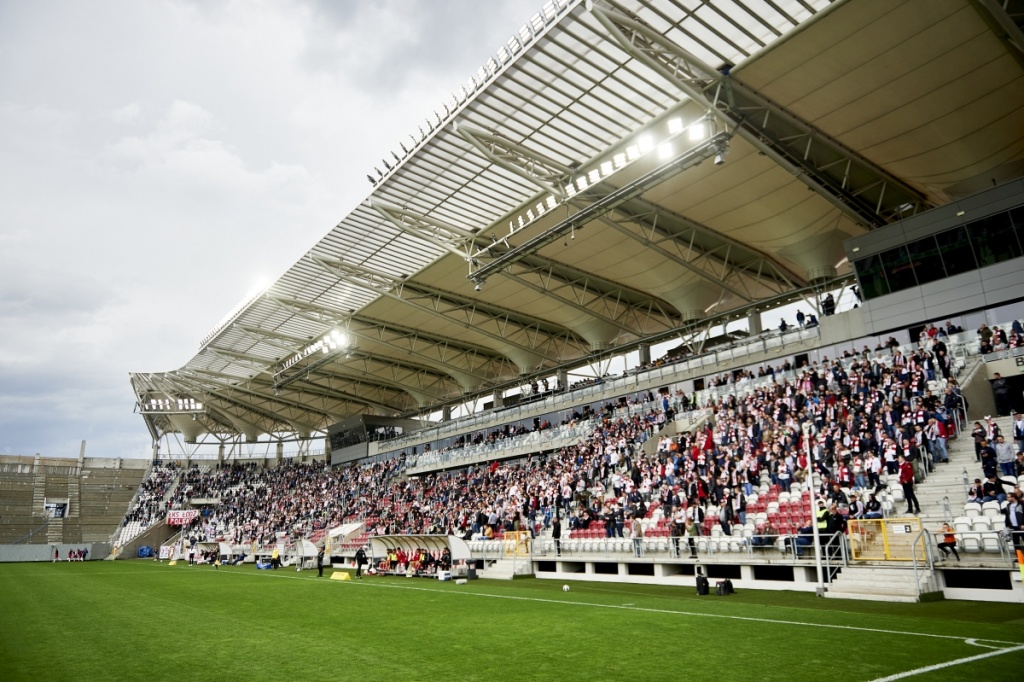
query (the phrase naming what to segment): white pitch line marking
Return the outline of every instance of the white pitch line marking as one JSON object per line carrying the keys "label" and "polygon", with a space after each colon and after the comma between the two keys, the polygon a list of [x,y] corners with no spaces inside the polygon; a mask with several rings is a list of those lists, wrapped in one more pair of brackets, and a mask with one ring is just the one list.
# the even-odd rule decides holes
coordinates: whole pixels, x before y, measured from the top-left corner
{"label": "white pitch line marking", "polygon": [[[964,640],[969,645],[981,647],[991,649],[1000,649],[1003,647],[992,646],[985,644],[980,643],[977,639],[972,638]],[[992,641],[990,640],[984,640],[987,641]]]}
{"label": "white pitch line marking", "polygon": [[915,669],[876,679],[870,682],[891,682],[913,676],[943,669],[1009,653],[1020,651],[1024,651],[1024,645],[1020,645],[1013,647],[1005,648],[969,657],[957,659],[933,665]]}
{"label": "white pitch line marking", "polygon": [[[488,598],[601,608],[629,610],[642,612],[735,620],[773,624],[813,627],[897,635],[927,637],[960,641],[982,647],[987,646],[978,642],[988,642],[1007,645],[1012,647],[978,655],[982,658],[1018,650],[1024,650],[1024,643],[981,638],[966,638],[962,636],[892,630],[834,624],[759,618],[754,617],[669,610],[629,605],[597,604],[585,602],[507,595],[501,595],[454,590],[448,591],[409,585],[387,584],[376,582],[364,583],[352,581],[338,581],[328,580],[324,583],[337,583],[385,589],[395,589],[465,596],[475,596]],[[225,575],[267,578],[280,578],[292,580],[310,580],[319,582],[323,579],[266,572],[257,574],[226,571]],[[948,663],[954,665],[975,659],[970,658]],[[891,678],[883,678],[871,682],[884,682]],[[900,673],[908,677],[910,673]]]}
{"label": "white pitch line marking", "polygon": [[[445,593],[457,595],[484,597],[565,605],[571,605],[598,608],[620,609],[651,613],[680,615],[694,617],[715,618],[782,625],[804,626],[897,635],[913,636],[965,641],[963,636],[881,629],[856,626],[798,621],[790,621],[743,616],[705,613],[609,604],[597,604],[585,602],[507,595],[500,595],[453,590]],[[440,592],[436,589],[402,585],[388,585],[377,583],[372,586],[387,589],[400,589],[417,591]],[[975,641],[981,641],[1024,647],[1020,642],[1013,642],[981,638]]]}

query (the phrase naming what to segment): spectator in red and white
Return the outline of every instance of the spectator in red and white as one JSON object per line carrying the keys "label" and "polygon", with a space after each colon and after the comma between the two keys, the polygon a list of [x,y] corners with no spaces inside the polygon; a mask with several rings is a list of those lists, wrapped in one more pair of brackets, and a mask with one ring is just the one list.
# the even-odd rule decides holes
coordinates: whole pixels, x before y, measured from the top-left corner
{"label": "spectator in red and white", "polygon": [[920,514],[920,505],[916,497],[914,490],[914,472],[910,463],[904,455],[900,454],[898,457],[899,467],[899,482],[903,489],[905,499],[907,503],[906,514]]}
{"label": "spectator in red and white", "polygon": [[928,421],[925,433],[933,457],[936,462],[948,463],[949,460],[947,446],[947,430],[944,422],[932,416]]}

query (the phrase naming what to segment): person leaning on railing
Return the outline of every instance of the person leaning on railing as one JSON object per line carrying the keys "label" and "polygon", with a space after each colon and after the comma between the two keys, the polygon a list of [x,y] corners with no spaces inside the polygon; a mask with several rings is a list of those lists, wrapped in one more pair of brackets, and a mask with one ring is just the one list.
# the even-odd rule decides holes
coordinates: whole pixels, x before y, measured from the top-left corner
{"label": "person leaning on railing", "polygon": [[960,557],[956,549],[957,541],[954,531],[948,523],[944,523],[941,530],[937,532],[943,540],[936,545],[942,553],[943,560],[949,557],[950,553],[956,557],[957,561],[960,561]]}

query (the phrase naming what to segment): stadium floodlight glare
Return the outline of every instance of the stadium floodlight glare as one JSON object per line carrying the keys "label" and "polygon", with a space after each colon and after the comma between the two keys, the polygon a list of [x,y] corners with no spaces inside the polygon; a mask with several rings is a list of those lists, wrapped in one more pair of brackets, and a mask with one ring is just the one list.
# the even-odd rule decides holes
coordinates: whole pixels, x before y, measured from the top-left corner
{"label": "stadium floodlight glare", "polygon": [[699,121],[689,125],[689,139],[692,141],[702,141],[706,137],[704,123]]}
{"label": "stadium floodlight glare", "polygon": [[645,154],[650,151],[654,148],[654,142],[651,136],[647,134],[639,136],[637,143],[638,142],[639,149],[642,154]]}
{"label": "stadium floodlight glare", "polygon": [[626,154],[628,161],[632,161],[639,157],[641,154],[639,147],[636,145],[629,145],[626,150]]}
{"label": "stadium floodlight glare", "polygon": [[667,159],[672,157],[673,153],[673,149],[672,144],[668,142],[664,142],[658,146],[658,152],[659,158],[663,159]]}
{"label": "stadium floodlight glare", "polygon": [[676,117],[668,120],[668,130],[671,135],[679,134],[684,128],[683,124],[682,119]]}

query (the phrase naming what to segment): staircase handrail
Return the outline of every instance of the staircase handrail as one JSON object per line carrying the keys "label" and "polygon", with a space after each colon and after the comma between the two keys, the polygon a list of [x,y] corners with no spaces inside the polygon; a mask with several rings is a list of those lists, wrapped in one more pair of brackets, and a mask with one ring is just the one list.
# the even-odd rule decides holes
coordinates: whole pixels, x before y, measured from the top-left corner
{"label": "staircase handrail", "polygon": [[921,589],[918,564],[919,562],[917,554],[913,549],[922,541],[925,552],[925,564],[921,570],[924,570],[925,566],[930,571],[934,569],[933,543],[931,533],[926,529],[922,529],[914,538],[911,544],[911,555],[913,563],[915,582],[915,586],[919,593]]}
{"label": "staircase handrail", "polygon": [[53,519],[52,518],[48,518],[43,524],[36,528],[31,531],[24,536],[14,541],[12,544],[20,544],[28,541],[32,537],[42,530],[48,527],[48,526]]}

